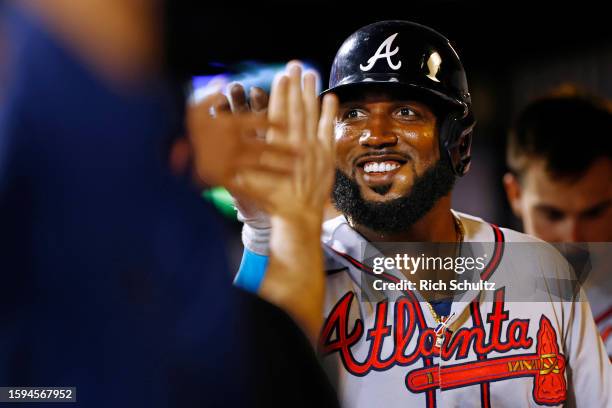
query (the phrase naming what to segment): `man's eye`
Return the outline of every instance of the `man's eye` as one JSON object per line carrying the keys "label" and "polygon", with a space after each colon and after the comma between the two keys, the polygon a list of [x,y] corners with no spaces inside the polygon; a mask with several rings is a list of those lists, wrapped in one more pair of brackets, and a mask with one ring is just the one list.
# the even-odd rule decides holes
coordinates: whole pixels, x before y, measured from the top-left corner
{"label": "man's eye", "polygon": [[343,119],[359,119],[365,117],[365,115],[361,110],[357,109],[349,109],[351,110],[347,110],[343,116]]}
{"label": "man's eye", "polygon": [[610,207],[610,203],[604,203],[606,204],[599,205],[584,212],[583,211],[582,217],[586,219],[592,220],[597,218],[603,215],[606,210]]}
{"label": "man's eye", "polygon": [[412,109],[408,107],[400,107],[402,108],[398,108],[395,112],[395,115],[403,119],[412,119],[417,117],[417,116],[416,112]]}
{"label": "man's eye", "polygon": [[561,221],[564,217],[564,213],[560,211],[552,209],[550,209],[543,212],[548,221],[554,222]]}

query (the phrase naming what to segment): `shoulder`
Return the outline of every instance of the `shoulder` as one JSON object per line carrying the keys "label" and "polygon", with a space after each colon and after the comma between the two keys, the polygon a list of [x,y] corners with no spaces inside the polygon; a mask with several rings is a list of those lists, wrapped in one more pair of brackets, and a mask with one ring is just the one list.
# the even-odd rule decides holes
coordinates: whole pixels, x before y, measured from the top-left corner
{"label": "shoulder", "polygon": [[476,242],[495,242],[504,240],[504,237],[499,234],[500,229],[495,225],[487,222],[481,218],[471,215],[452,210],[453,215],[459,220],[463,228],[465,235],[464,237],[465,241]]}
{"label": "shoulder", "polygon": [[341,215],[327,220],[323,223],[323,227],[322,240],[324,243],[328,242],[332,240],[336,234],[338,230],[341,230],[346,227],[350,228],[346,219],[343,215]]}
{"label": "shoulder", "polygon": [[324,222],[323,227],[322,236],[321,238],[324,245],[342,253],[354,255],[358,252],[365,240],[358,232],[351,227],[344,216],[339,216]]}
{"label": "shoulder", "polygon": [[326,274],[331,275],[337,272],[346,270],[347,268],[337,251],[338,248],[343,249],[344,244],[347,239],[346,232],[341,232],[346,229],[351,229],[345,217],[343,216],[338,216],[324,222],[322,230],[321,242],[323,247]]}
{"label": "shoulder", "polygon": [[493,238],[495,230],[499,230],[503,235],[503,242],[516,242],[537,243],[550,246],[550,245],[535,237],[507,228],[488,222],[479,217],[452,210],[453,214],[461,221],[466,233],[466,238],[472,241],[476,241],[480,239],[484,242],[486,242]]}

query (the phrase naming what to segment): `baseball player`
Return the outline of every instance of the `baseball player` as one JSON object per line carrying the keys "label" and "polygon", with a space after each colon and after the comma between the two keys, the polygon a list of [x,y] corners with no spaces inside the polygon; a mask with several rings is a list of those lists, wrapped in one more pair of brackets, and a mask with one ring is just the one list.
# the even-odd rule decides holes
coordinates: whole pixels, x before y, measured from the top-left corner
{"label": "baseball player", "polygon": [[[567,263],[556,251],[533,238],[451,210],[451,192],[456,177],[464,175],[469,169],[472,131],[475,123],[465,73],[458,56],[445,37],[428,27],[405,21],[382,21],[359,29],[341,45],[332,66],[328,92],[338,95],[340,105],[335,125],[336,179],[332,194],[333,204],[343,214],[324,223],[322,238],[326,274],[323,324],[320,333],[319,350],[335,382],[340,399],[345,407],[463,407],[610,406],[610,368],[587,302],[565,301],[554,296],[555,288],[546,285],[547,292],[532,303],[513,295],[513,276],[518,272],[525,287],[535,287],[551,278],[571,279]],[[369,278],[387,284],[400,284],[406,274],[394,266],[378,273],[369,264],[371,252],[389,255],[385,242],[445,242],[462,252],[462,244],[479,243],[486,247],[486,261],[474,276],[480,283],[496,282],[494,290],[469,289],[460,296],[451,296],[447,290],[381,290],[382,297],[373,300],[366,288]],[[243,214],[245,255],[235,283],[268,298],[273,295],[271,288],[290,286],[292,279],[266,270],[270,227],[273,242],[277,225],[267,225],[260,213]],[[309,299],[295,291],[293,298],[284,297],[282,307],[290,311]],[[539,248],[528,257],[514,256],[512,243],[527,243],[528,248]],[[441,274],[441,283],[449,283],[451,277]],[[284,254],[287,260],[300,253]],[[416,276],[428,277],[421,269]],[[312,269],[314,278],[318,276],[318,268]]]}
{"label": "baseball player", "polygon": [[[612,238],[612,141],[604,135],[612,135],[612,113],[604,101],[582,93],[572,88],[565,87],[551,94],[533,101],[520,112],[508,137],[507,161],[510,171],[504,177],[504,185],[508,199],[515,214],[522,220],[525,232],[547,241],[567,243],[562,245],[570,258],[579,261],[586,256],[600,258],[612,256],[610,252]],[[597,324],[607,349],[608,355],[612,357],[612,285],[610,280],[608,263],[591,259],[592,269],[588,271],[580,271],[583,262],[577,263],[576,269],[586,275],[581,277]],[[579,143],[574,143],[577,136],[581,137]],[[595,253],[587,255],[586,250]]]}

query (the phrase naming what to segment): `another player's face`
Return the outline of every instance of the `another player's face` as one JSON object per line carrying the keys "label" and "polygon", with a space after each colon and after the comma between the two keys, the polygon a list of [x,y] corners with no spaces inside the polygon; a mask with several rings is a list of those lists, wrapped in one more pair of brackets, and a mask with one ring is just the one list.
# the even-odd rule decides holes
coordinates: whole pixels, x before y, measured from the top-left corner
{"label": "another player's face", "polygon": [[408,195],[416,178],[420,176],[440,158],[436,134],[436,118],[431,110],[425,105],[419,102],[390,100],[382,96],[369,96],[366,100],[341,103],[335,134],[336,138],[337,167],[358,184],[363,198],[367,201],[383,202]]}
{"label": "another player's face", "polygon": [[520,184],[517,185],[518,190],[514,201],[509,193],[514,212],[523,220],[525,232],[550,242],[589,242],[612,241],[612,160],[602,158],[593,163],[581,177],[576,180],[555,178],[547,172],[543,161],[537,161],[528,167]]}

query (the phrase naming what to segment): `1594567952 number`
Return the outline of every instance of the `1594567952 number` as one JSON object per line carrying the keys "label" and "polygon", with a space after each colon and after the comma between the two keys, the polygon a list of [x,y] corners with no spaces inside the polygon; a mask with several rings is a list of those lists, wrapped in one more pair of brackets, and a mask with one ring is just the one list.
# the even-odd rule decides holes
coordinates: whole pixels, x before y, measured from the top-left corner
{"label": "1594567952 number", "polygon": [[76,391],[75,387],[0,387],[0,402],[24,402],[28,401],[37,402],[53,401],[76,402]]}

